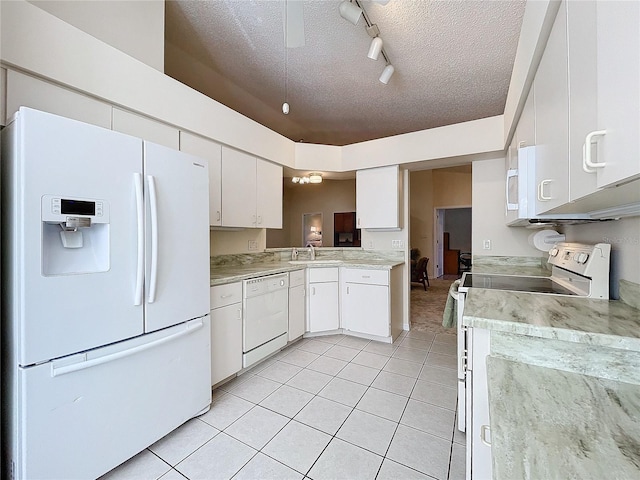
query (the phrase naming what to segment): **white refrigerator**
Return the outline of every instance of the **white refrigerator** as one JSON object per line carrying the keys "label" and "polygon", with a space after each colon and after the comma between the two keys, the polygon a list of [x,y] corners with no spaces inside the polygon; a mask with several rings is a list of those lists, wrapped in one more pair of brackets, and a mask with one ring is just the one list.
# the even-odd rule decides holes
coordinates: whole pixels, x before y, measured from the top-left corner
{"label": "white refrigerator", "polygon": [[2,133],[2,179],[3,303],[2,308],[3,430],[6,479],[95,479],[142,450],[189,419],[207,410],[211,402],[210,375],[208,164],[201,159],[110,130],[22,107]]}

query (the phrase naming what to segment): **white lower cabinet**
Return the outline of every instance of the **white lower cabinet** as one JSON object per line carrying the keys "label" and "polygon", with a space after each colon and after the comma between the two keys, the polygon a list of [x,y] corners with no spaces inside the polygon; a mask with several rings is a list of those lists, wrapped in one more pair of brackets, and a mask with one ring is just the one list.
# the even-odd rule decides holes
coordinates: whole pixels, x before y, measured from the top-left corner
{"label": "white lower cabinet", "polygon": [[307,271],[309,276],[308,287],[308,331],[311,333],[334,330],[340,328],[339,301],[339,270],[336,266],[329,268],[311,268]]}
{"label": "white lower cabinet", "polygon": [[490,331],[485,329],[469,328],[467,333],[468,349],[467,353],[468,359],[468,369],[466,373],[466,415],[467,419],[466,430],[466,452],[467,480],[476,479],[492,479],[492,462],[490,428],[488,383],[487,378],[487,358],[490,352]]}
{"label": "white lower cabinet", "polygon": [[288,341],[294,340],[301,336],[305,333],[306,326],[305,303],[305,269],[289,272],[289,307],[288,312],[289,316],[288,329]]}
{"label": "white lower cabinet", "polygon": [[389,337],[391,333],[390,329],[391,325],[389,285],[389,270],[374,270],[351,268],[343,268],[341,273],[342,326],[345,330],[354,332],[383,337]]}
{"label": "white lower cabinet", "polygon": [[211,384],[214,385],[242,369],[242,282],[211,287],[210,293],[211,305]]}

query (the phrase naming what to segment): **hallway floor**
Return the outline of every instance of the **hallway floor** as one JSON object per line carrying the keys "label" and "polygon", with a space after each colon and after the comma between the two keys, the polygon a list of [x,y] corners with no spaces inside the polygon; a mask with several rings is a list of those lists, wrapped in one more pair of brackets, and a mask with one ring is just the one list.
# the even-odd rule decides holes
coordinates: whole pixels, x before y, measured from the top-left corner
{"label": "hallway floor", "polygon": [[464,436],[454,427],[456,400],[456,338],[454,334],[413,331],[404,333],[393,345],[342,335],[333,335],[299,340],[271,358],[214,391],[211,411],[188,422],[127,462],[105,475],[102,479],[159,479],[167,480],[226,479],[424,479],[455,480],[464,478],[465,453]]}

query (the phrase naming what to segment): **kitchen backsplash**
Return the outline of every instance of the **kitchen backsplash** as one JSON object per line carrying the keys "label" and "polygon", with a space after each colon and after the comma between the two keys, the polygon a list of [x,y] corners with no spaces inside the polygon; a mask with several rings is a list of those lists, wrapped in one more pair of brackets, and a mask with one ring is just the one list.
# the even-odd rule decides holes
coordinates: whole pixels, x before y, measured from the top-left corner
{"label": "kitchen backsplash", "polygon": [[[252,253],[218,255],[212,256],[210,260],[211,267],[219,266],[244,265],[255,263],[266,263],[288,261],[292,259],[292,248],[275,248],[273,249],[268,249],[262,252]],[[369,250],[364,250],[352,247],[344,248],[321,247],[315,249],[317,259],[353,260],[358,259],[385,260],[403,260],[405,255],[404,250],[391,250],[387,251],[377,250],[373,251]],[[310,248],[297,247],[298,255],[298,260],[310,260]]]}

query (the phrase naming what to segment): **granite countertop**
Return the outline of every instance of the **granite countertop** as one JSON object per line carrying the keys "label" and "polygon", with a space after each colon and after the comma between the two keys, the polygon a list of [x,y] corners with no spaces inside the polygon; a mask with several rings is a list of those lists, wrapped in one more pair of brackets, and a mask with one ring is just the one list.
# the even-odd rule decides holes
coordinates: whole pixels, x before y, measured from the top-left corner
{"label": "granite countertop", "polygon": [[211,267],[210,285],[212,286],[230,283],[258,277],[262,276],[288,272],[303,269],[309,267],[319,268],[338,267],[362,268],[388,270],[392,268],[403,264],[405,261],[397,260],[357,259],[346,259],[340,260],[328,259],[324,262],[322,258],[316,260],[297,264],[293,264],[288,261],[254,263],[239,265],[219,265]]}
{"label": "granite countertop", "polygon": [[572,342],[577,343],[640,352],[640,310],[634,308],[621,301],[583,298],[566,296],[502,291],[477,288],[470,288],[466,298],[463,325],[507,333]]}

